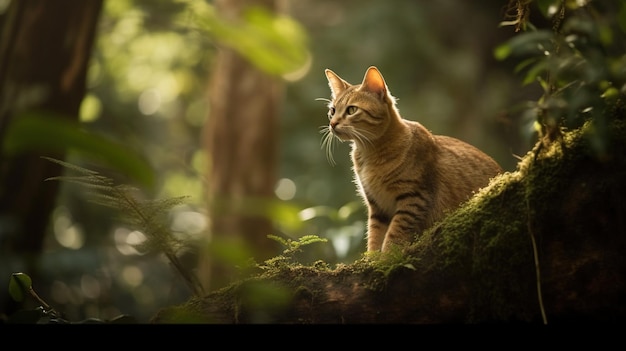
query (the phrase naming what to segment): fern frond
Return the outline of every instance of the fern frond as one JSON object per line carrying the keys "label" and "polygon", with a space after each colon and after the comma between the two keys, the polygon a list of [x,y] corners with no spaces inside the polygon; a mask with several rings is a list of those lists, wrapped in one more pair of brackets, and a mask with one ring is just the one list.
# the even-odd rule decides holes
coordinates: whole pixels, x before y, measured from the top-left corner
{"label": "fern frond", "polygon": [[136,247],[139,251],[163,253],[175,269],[183,278],[195,295],[199,296],[203,295],[202,287],[195,276],[184,267],[178,258],[177,254],[184,246],[184,242],[175,236],[166,221],[169,211],[175,206],[183,203],[187,196],[152,200],[142,199],[140,189],[124,184],[116,184],[113,179],[102,175],[97,172],[63,161],[47,157],[41,157],[82,175],[74,176],[60,176],[48,178],[45,181],[52,180],[63,181],[80,185],[87,190],[85,194],[89,200],[93,203],[117,210],[125,222],[146,236],[146,241]]}
{"label": "fern frond", "polygon": [[104,186],[109,187],[114,186],[110,179],[99,175],[90,175],[88,176],[62,176],[52,177],[45,179],[46,181],[53,180],[61,180],[74,183],[83,185],[100,186]]}
{"label": "fern frond", "polygon": [[307,245],[318,242],[327,242],[327,239],[319,237],[320,236],[314,235],[303,235],[299,240],[300,246]]}
{"label": "fern frond", "polygon": [[99,173],[98,172],[81,167],[64,161],[48,157],[42,156],[40,157],[51,162],[56,163],[68,169],[87,175],[96,175]]}
{"label": "fern frond", "polygon": [[286,240],[278,236],[269,234],[271,235],[267,235],[268,238],[273,240],[276,241],[284,246],[289,247],[289,242]]}
{"label": "fern frond", "polygon": [[264,265],[258,265],[258,267],[265,270],[269,270],[281,267],[293,261],[295,253],[302,251],[302,246],[303,246],[318,242],[327,242],[327,239],[314,235],[304,235],[297,240],[285,239],[275,235],[267,235],[268,238],[276,241],[286,247],[282,254],[264,261]]}

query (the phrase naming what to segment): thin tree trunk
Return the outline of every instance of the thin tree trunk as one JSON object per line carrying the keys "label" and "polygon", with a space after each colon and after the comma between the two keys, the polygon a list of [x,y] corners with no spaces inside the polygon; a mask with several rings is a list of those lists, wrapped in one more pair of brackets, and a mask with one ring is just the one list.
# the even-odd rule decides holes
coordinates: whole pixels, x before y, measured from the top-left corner
{"label": "thin tree trunk", "polygon": [[[40,110],[77,119],[80,105],[86,90],[86,73],[103,0],[54,0],[20,0],[12,2],[3,17],[0,44],[0,139],[4,139],[9,125],[16,116],[25,111]],[[0,160],[0,235],[3,239],[2,246],[2,255],[7,264],[28,272],[32,277],[36,276],[36,259],[41,252],[49,217],[54,205],[58,189],[58,182],[43,182],[46,178],[59,175],[62,171],[59,165],[40,159],[41,154],[33,153],[9,157],[3,154]],[[4,302],[6,297],[3,292],[0,297]],[[54,155],[61,159],[65,155]]]}
{"label": "thin tree trunk", "polygon": [[[250,206],[266,206],[262,203],[253,205],[251,200],[271,200],[274,196],[273,191],[277,178],[277,165],[279,101],[282,94],[282,84],[279,79],[259,71],[232,49],[222,47],[218,54],[211,83],[209,120],[204,131],[205,146],[209,156],[209,185],[208,194],[211,222],[210,232],[211,238],[210,246],[219,243],[239,245],[251,250],[256,260],[263,260],[278,254],[277,244],[266,236],[272,233],[272,223],[270,219],[257,213],[258,209]],[[199,267],[200,279],[206,291],[219,288],[236,279],[236,272],[232,262],[224,262],[213,249],[205,251]],[[262,5],[271,10],[275,10],[274,1],[224,0],[215,2],[222,16],[235,19],[246,5]]]}

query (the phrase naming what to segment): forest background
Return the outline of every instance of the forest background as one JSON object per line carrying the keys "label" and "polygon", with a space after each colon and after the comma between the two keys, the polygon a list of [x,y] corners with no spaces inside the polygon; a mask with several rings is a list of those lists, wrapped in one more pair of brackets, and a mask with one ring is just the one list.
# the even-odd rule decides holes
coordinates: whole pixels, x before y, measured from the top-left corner
{"label": "forest background", "polygon": [[[321,146],[320,126],[327,124],[325,103],[315,99],[331,95],[323,71],[328,67],[352,83],[359,83],[367,67],[374,64],[381,70],[404,118],[418,121],[435,133],[453,136],[471,143],[495,158],[507,170],[515,169],[518,155],[524,155],[536,141],[535,116],[525,115],[525,103],[542,95],[539,85],[522,85],[523,77],[514,72],[517,62],[495,59],[494,49],[515,34],[513,27],[498,27],[505,18],[506,2],[496,0],[473,2],[458,0],[431,1],[301,0],[281,3],[293,22],[285,21],[289,48],[300,61],[285,72],[286,63],[273,56],[255,63],[281,83],[278,132],[268,143],[276,143],[278,152],[274,196],[281,205],[267,216],[275,228],[269,234],[294,239],[313,233],[329,241],[311,246],[298,259],[305,262],[351,263],[364,252],[365,209],[355,192],[347,143],[337,145],[333,153],[336,164],[331,164]],[[86,130],[116,142],[147,159],[155,178],[152,186],[141,186],[148,198],[186,197],[183,204],[173,207],[167,215],[173,229],[188,241],[201,241],[210,226],[206,195],[209,157],[202,141],[206,126],[211,120],[210,77],[215,74],[219,40],[206,34],[193,19],[192,1],[104,0],[87,75],[87,92],[80,106],[80,124]],[[38,293],[70,320],[90,318],[109,319],[122,314],[132,315],[144,323],[160,308],[187,300],[191,292],[162,255],[140,252],[134,247],[146,238],[120,221],[117,211],[88,201],[80,184],[63,183],[48,225],[41,255],[29,262],[3,245],[0,260],[0,278],[33,266],[38,270],[33,284]],[[70,153],[66,160],[117,177],[118,172],[94,160]],[[11,241],[7,221],[3,218],[0,244]],[[11,1],[0,1],[0,23],[4,24]],[[192,265],[197,258],[193,252],[181,257]],[[9,299],[4,290],[0,295],[6,313]],[[253,46],[249,55],[261,57]]]}

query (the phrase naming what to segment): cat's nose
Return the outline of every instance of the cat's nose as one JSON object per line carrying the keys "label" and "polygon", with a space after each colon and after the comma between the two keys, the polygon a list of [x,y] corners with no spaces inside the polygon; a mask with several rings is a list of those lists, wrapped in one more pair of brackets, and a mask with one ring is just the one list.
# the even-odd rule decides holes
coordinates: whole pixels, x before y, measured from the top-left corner
{"label": "cat's nose", "polygon": [[330,125],[331,129],[333,129],[334,130],[338,123],[338,121],[330,121]]}

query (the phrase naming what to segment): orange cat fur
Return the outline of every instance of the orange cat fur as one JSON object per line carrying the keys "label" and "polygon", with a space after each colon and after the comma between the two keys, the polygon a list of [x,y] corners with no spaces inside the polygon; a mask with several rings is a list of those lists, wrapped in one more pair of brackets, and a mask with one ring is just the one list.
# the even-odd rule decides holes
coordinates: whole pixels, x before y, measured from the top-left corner
{"label": "orange cat fur", "polygon": [[490,179],[502,171],[500,166],[490,157],[475,147],[452,137],[434,135],[419,123],[403,119],[396,106],[395,98],[391,95],[382,75],[376,67],[369,67],[361,84],[351,85],[329,69],[325,71],[331,91],[328,116],[330,121],[325,130],[324,142],[330,148],[333,138],[352,142],[352,158],[355,183],[368,208],[367,251],[384,251],[395,245],[402,247],[411,243],[416,236],[442,218],[446,211],[454,209],[471,196],[478,189],[487,185]]}

